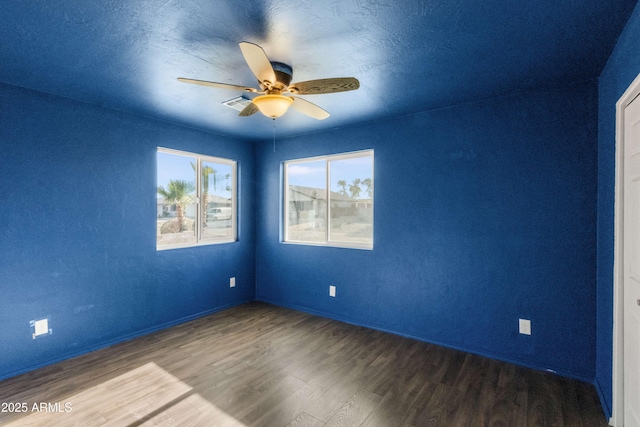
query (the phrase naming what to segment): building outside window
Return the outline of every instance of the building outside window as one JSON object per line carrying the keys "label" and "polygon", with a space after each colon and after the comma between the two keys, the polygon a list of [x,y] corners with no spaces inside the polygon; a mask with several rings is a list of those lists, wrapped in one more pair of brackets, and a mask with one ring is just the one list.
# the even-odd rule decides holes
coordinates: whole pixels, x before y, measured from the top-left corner
{"label": "building outside window", "polygon": [[374,174],[373,150],[356,152],[288,161],[284,163],[285,204],[284,209],[284,242],[290,243],[335,246],[368,249],[373,249]]}

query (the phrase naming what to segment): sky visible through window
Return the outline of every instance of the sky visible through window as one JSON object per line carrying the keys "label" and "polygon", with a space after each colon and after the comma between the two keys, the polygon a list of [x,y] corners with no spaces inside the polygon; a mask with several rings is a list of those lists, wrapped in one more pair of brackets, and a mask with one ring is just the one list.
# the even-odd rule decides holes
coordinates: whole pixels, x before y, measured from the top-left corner
{"label": "sky visible through window", "polygon": [[[195,186],[195,172],[193,167],[196,163],[196,159],[192,157],[157,151],[157,186],[161,186],[166,189],[170,180],[182,180],[192,182]],[[231,165],[215,163],[215,164],[206,160],[204,166],[213,166],[221,182],[217,184],[214,189],[213,183],[210,178],[211,183],[208,190],[209,194],[213,194],[225,197],[229,197],[229,192],[226,185],[222,185],[226,179],[226,176],[231,174],[232,169]]]}
{"label": "sky visible through window", "polygon": [[[339,180],[344,180],[348,184],[357,179],[363,180],[368,178],[372,178],[373,164],[373,156],[362,157],[350,158],[331,161],[331,191],[339,192],[341,187],[337,185]],[[325,165],[325,160],[310,162],[298,164],[291,164],[288,168],[288,179],[289,185],[303,186],[317,188],[325,188],[326,184]]]}

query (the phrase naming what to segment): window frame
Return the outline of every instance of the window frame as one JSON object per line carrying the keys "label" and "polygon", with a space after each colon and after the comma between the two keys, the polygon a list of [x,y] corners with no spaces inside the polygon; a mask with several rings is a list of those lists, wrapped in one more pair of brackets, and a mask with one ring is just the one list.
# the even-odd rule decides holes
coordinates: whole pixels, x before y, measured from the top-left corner
{"label": "window frame", "polygon": [[[354,249],[373,250],[374,242],[375,204],[375,158],[373,149],[366,149],[357,151],[295,159],[287,160],[282,162],[283,188],[283,198],[281,221],[282,232],[281,234],[282,238],[281,243],[288,244],[314,246],[347,248]],[[373,189],[372,196],[372,208],[374,211],[372,217],[372,234],[370,243],[364,243],[334,240],[331,240],[331,187],[330,183],[331,175],[331,162],[363,157],[371,157],[372,162],[371,175],[371,184]],[[289,217],[289,179],[288,168],[292,165],[297,165],[320,161],[325,161],[325,185],[326,197],[325,222],[325,238],[323,242],[292,240],[289,237],[288,221]]]}
{"label": "window frame", "polygon": [[[238,214],[238,203],[237,199],[238,195],[237,187],[238,179],[238,162],[235,160],[158,146],[156,150],[156,190],[158,187],[158,159],[157,154],[162,152],[168,154],[182,156],[195,159],[196,168],[194,172],[195,178],[195,215],[195,242],[186,244],[158,245],[158,234],[156,231],[156,251],[161,251],[185,248],[231,243],[237,242]],[[231,210],[232,214],[231,223],[231,235],[228,237],[217,239],[206,238],[202,225],[203,219],[203,210],[201,206],[203,188],[202,187],[202,176],[203,163],[212,162],[231,166]]]}

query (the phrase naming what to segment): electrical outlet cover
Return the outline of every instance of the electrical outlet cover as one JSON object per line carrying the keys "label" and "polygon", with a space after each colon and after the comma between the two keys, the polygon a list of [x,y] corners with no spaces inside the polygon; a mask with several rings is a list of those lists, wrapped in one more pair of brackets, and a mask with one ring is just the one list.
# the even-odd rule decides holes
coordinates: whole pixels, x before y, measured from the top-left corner
{"label": "electrical outlet cover", "polygon": [[527,335],[531,335],[531,321],[527,319],[519,319],[519,333],[522,334]]}
{"label": "electrical outlet cover", "polygon": [[34,322],[34,332],[35,336],[43,335],[49,333],[48,321],[49,320],[45,318],[45,319],[38,320]]}

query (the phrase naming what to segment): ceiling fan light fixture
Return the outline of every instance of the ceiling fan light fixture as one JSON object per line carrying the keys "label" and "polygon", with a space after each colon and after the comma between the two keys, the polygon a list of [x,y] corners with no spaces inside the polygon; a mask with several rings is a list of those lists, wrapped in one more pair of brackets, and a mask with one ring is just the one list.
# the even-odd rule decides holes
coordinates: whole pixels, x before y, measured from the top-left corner
{"label": "ceiling fan light fixture", "polygon": [[253,99],[253,103],[257,106],[261,113],[267,117],[275,119],[285,114],[294,101],[294,99],[288,96],[267,94],[265,95],[258,96]]}

